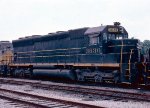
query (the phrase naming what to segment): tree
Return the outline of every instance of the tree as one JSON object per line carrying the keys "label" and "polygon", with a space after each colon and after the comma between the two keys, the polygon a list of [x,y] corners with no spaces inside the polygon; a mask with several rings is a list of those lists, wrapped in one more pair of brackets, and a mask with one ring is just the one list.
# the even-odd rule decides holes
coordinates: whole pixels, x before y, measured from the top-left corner
{"label": "tree", "polygon": [[150,48],[150,40],[144,40],[142,44],[142,50],[144,54],[148,53],[148,51]]}

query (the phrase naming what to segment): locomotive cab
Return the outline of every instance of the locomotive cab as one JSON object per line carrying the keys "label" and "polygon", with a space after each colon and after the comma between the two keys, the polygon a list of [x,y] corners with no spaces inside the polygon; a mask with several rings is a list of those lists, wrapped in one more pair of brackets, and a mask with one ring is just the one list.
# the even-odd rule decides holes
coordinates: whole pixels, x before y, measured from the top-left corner
{"label": "locomotive cab", "polygon": [[[96,71],[100,77],[97,79],[112,80],[116,82],[129,82],[131,83],[136,82],[137,76],[136,63],[140,61],[140,57],[139,40],[137,39],[128,39],[128,34],[124,27],[121,26],[119,22],[115,22],[114,25],[110,25],[97,27],[88,29],[85,34],[89,36],[89,45],[86,53],[91,55],[92,56],[90,62],[96,58],[94,62],[96,63],[100,63],[106,66],[101,66],[98,71],[97,69]],[[116,67],[113,65],[117,64],[120,66]]]}
{"label": "locomotive cab", "polygon": [[125,31],[124,27],[120,26],[120,23],[116,22],[115,21],[114,25],[109,25],[106,27],[106,31],[102,34],[103,36],[103,40],[106,41],[117,39],[124,39],[128,38],[128,34],[126,30]]}
{"label": "locomotive cab", "polygon": [[86,34],[89,38],[89,43],[90,47],[92,45],[96,45],[100,44],[101,46],[102,42],[106,42],[105,43],[111,40],[118,39],[126,39],[128,38],[128,34],[126,30],[125,31],[124,27],[120,26],[120,23],[119,22],[115,22],[114,25],[101,26],[99,27],[90,28],[85,32],[85,36]]}
{"label": "locomotive cab", "polygon": [[[127,41],[128,35],[128,34],[124,27],[120,26],[120,24],[119,22],[115,22],[114,25],[109,25],[97,27],[91,28],[88,29],[85,33],[89,38],[89,46],[87,47],[86,54],[90,54],[91,55],[89,58],[91,57],[91,60],[90,58],[89,62],[99,63],[103,65],[98,69],[100,70],[95,70],[94,74],[91,75],[100,76],[100,77],[96,79],[111,80],[112,80],[116,82],[119,80],[119,76],[120,67],[115,66],[115,64],[119,64],[120,65],[120,61],[119,59],[121,55],[121,47],[120,47],[122,43],[119,43],[126,39]],[[114,42],[118,44],[114,45]],[[87,55],[87,60],[88,60],[88,56]],[[88,74],[87,76],[89,77]],[[118,47],[119,45],[119,49]],[[99,75],[96,75],[97,74]]]}

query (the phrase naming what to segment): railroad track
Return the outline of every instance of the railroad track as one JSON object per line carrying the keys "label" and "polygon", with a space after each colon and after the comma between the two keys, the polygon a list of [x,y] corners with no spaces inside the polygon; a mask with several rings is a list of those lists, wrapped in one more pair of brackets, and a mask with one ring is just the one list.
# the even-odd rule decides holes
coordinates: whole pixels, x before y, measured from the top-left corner
{"label": "railroad track", "polygon": [[1,108],[35,108],[35,106],[30,106],[32,105],[29,106],[28,104],[24,104],[20,102],[21,103],[7,99],[3,96],[1,97],[0,95],[0,99],[1,103],[0,104]]}
{"label": "railroad track", "polygon": [[11,101],[15,103],[19,103],[30,106],[30,108],[32,107],[37,108],[103,108],[103,107],[92,105],[87,104],[83,103],[75,102],[66,100],[51,98],[42,96],[34,95],[29,93],[21,92],[5,89],[0,89],[0,98]]}
{"label": "railroad track", "polygon": [[60,85],[56,84],[46,84],[42,82],[35,82],[29,81],[9,79],[0,79],[0,82],[7,83],[19,84],[23,85],[24,84],[31,85],[33,87],[45,89],[61,90],[73,92],[80,93],[88,95],[97,96],[104,96],[109,97],[114,99],[125,100],[123,99],[127,100],[142,101],[150,102],[150,94],[137,93],[129,92],[125,92],[113,90],[109,90],[99,89],[101,88],[94,89],[86,87],[73,86],[67,85],[69,86],[58,84]]}

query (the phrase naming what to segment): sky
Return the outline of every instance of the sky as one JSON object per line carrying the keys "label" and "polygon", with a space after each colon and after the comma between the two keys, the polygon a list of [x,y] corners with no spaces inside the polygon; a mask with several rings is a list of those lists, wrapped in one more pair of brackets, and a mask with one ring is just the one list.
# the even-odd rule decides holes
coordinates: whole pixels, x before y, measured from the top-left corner
{"label": "sky", "polygon": [[66,31],[72,29],[80,28],[85,27],[93,27],[100,26],[101,24],[105,25],[109,25],[116,21],[121,23],[121,25],[125,27],[129,34],[129,38],[133,37],[141,40],[142,41],[147,39],[150,40],[150,4],[150,0],[0,0],[0,40],[9,40],[9,41],[17,39],[21,37],[35,35],[42,35],[58,31]]}

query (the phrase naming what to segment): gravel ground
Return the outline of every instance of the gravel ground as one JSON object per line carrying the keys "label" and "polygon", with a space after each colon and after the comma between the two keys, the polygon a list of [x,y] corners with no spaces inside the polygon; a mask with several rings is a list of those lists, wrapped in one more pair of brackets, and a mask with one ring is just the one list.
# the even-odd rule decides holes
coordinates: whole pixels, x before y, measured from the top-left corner
{"label": "gravel ground", "polygon": [[[103,100],[103,97],[95,97],[82,95],[78,93],[74,94],[69,92],[59,91],[48,90],[38,89],[32,88],[31,86],[27,85],[14,85],[4,84],[0,84],[0,88],[12,89],[13,90],[24,92],[35,94],[48,97],[57,98],[67,100],[71,100],[79,102],[93,104],[99,106],[107,107],[108,108],[149,108],[150,104],[150,103],[146,102],[136,102],[125,100],[118,101],[114,99],[115,100],[111,99],[111,100],[107,98],[107,99]],[[7,108],[13,108],[12,106],[10,107],[8,103],[8,106],[8,107],[7,106],[5,107],[4,105],[7,105],[6,103],[4,104],[4,101],[2,100],[0,100],[0,108]]]}
{"label": "gravel ground", "polygon": [[1,99],[0,100],[0,108],[31,108],[29,106],[25,106],[21,104],[17,103],[13,103],[13,102]]}
{"label": "gravel ground", "polygon": [[[101,87],[93,86],[86,86],[85,84],[84,88],[89,88],[98,89],[102,89],[107,90],[105,89],[110,90],[121,91],[125,92],[129,92],[133,93],[131,92],[136,93],[150,94],[150,91],[146,91],[138,89],[137,90],[135,89],[126,89],[118,88],[114,87],[116,88],[110,87],[103,87],[99,86]],[[83,85],[68,84],[64,83],[60,83],[49,81],[34,80],[23,79],[25,81],[32,82],[40,83],[45,84],[61,85],[65,86],[66,84],[66,86],[69,85],[73,87],[83,87]],[[0,78],[1,79],[13,79],[15,78]],[[14,79],[18,81],[19,81],[23,80],[21,79]]]}
{"label": "gravel ground", "polygon": [[0,107],[3,108],[15,108],[15,105],[13,105],[9,104],[7,100],[4,100],[0,99]]}

